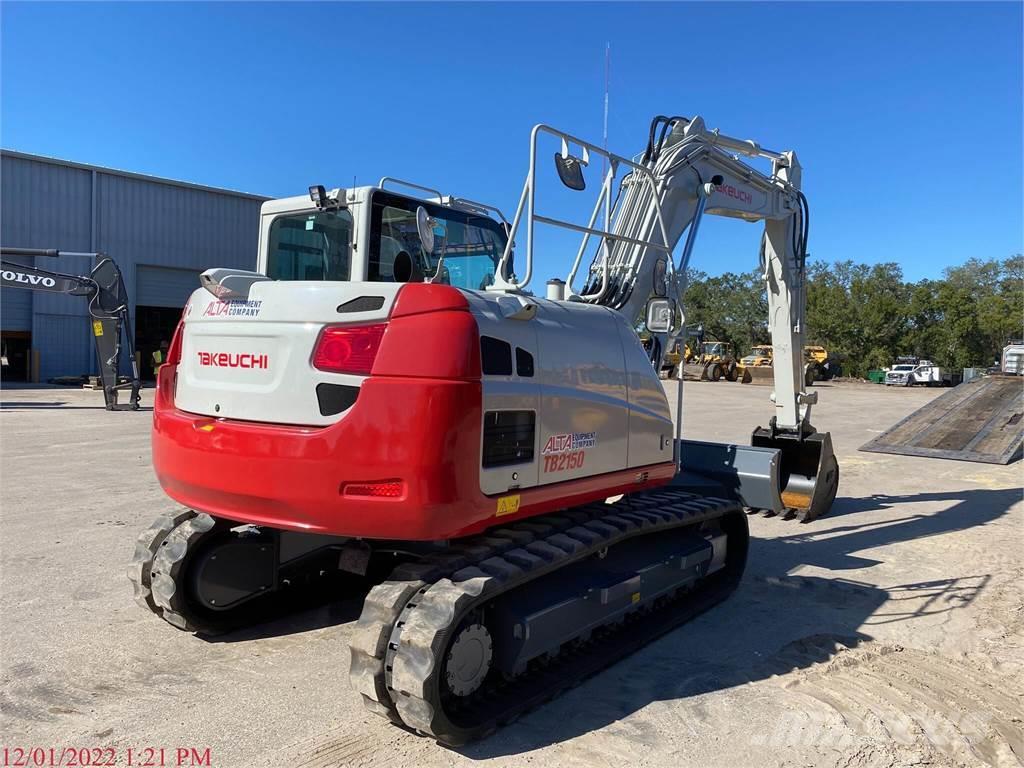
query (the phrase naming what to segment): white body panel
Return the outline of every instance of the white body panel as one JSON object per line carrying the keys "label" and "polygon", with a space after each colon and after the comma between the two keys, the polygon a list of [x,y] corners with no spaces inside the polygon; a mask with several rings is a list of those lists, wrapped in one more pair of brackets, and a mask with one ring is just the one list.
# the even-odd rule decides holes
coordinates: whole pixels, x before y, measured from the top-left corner
{"label": "white body panel", "polygon": [[[529,299],[537,311],[527,320],[504,316],[498,295],[464,290],[481,335],[504,341],[532,357],[533,375],[482,375],[483,411],[534,411],[536,422],[533,461],[481,469],[481,490],[492,494],[665,462],[672,460],[672,423],[664,390],[633,329],[612,309],[579,303]],[[202,288],[193,293],[186,314],[176,393],[176,406],[188,412],[213,417],[320,428],[343,419],[346,412],[325,416],[319,412],[316,388],[321,382],[359,387],[366,377],[323,372],[312,367],[312,357],[319,334],[326,325],[386,323],[401,283],[269,281],[252,284],[248,300],[223,302]],[[362,296],[381,296],[385,303],[376,311],[338,313],[339,305]]]}
{"label": "white body panel", "polygon": [[[386,320],[401,285],[384,283],[310,282],[267,282],[253,284],[248,301],[222,302],[203,288],[194,292],[187,307],[176,393],[176,406],[188,412],[217,417],[283,424],[321,426],[337,422],[344,414],[321,416],[315,391],[317,384],[332,383],[358,387],[364,377],[318,371],[311,365],[312,354],[320,331],[326,324],[362,325]],[[380,310],[338,313],[340,304],[360,296],[381,296],[385,300]],[[265,360],[243,356],[266,356]]]}
{"label": "white body panel", "polygon": [[620,314],[606,308],[578,303],[529,298],[537,310],[531,319],[521,320],[502,316],[496,294],[466,292],[482,336],[500,339],[531,354],[534,364],[533,377],[483,375],[483,411],[532,410],[537,413],[533,463],[481,469],[481,490],[487,494],[569,480],[672,460],[672,424],[664,390],[636,335]]}

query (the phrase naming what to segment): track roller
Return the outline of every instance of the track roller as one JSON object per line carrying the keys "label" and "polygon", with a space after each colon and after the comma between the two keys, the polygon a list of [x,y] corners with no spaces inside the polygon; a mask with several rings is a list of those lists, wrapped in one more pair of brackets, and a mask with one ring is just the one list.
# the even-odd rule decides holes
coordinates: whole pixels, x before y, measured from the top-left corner
{"label": "track roller", "polygon": [[457,745],[480,738],[725,598],[738,582],[745,563],[748,536],[746,518],[737,504],[667,489],[634,495],[612,505],[596,504],[514,524],[462,542],[444,554],[407,567],[372,591],[352,645],[351,679],[369,709],[446,744]]}

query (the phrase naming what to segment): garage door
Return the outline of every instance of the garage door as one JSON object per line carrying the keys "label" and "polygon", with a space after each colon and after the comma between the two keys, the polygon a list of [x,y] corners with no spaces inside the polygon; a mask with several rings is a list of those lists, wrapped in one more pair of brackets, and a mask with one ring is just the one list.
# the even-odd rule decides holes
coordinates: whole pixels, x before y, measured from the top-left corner
{"label": "garage door", "polygon": [[199,287],[199,272],[186,269],[139,265],[137,271],[136,306],[182,308],[193,291]]}
{"label": "garage door", "polygon": [[[7,331],[30,331],[32,327],[32,291],[18,288],[1,288],[0,293],[0,329]],[[33,259],[29,257],[4,257],[5,261],[29,265],[33,265]]]}

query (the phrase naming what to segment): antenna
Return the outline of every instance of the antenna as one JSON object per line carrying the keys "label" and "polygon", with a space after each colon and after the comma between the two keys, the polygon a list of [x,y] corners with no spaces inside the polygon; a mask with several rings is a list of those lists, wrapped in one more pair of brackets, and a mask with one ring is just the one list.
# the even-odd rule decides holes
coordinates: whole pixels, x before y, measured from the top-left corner
{"label": "antenna", "polygon": [[[603,148],[607,153],[608,147],[608,130],[610,75],[610,42],[606,42],[605,63],[605,78],[604,101],[603,126]],[[607,158],[602,155],[602,183],[607,172]],[[605,229],[607,230],[610,225],[608,218],[608,212],[606,207],[605,216]]]}

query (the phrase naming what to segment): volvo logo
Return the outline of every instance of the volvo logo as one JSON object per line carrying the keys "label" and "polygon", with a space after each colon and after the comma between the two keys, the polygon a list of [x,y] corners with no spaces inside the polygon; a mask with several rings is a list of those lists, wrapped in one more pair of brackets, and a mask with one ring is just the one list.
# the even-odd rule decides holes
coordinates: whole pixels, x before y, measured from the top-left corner
{"label": "volvo logo", "polygon": [[56,282],[54,278],[46,276],[18,272],[7,270],[3,270],[0,274],[3,281],[11,283],[18,283],[33,286],[40,286],[52,288],[56,286]]}

